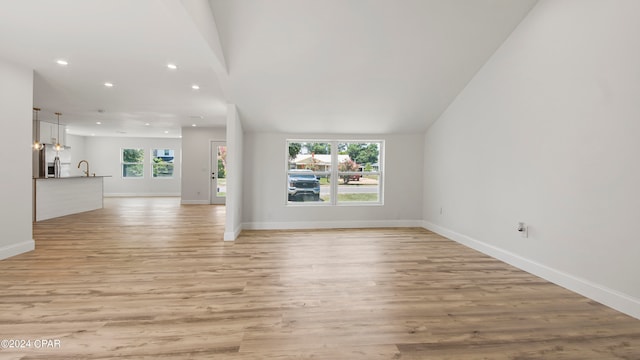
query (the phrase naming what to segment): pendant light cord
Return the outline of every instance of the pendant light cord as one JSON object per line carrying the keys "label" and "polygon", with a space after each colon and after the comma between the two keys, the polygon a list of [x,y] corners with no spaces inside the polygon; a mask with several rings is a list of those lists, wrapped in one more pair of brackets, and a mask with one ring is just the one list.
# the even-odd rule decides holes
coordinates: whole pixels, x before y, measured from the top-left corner
{"label": "pendant light cord", "polygon": [[60,132],[60,123],[59,119],[60,115],[63,115],[59,112],[54,113],[57,115],[57,138],[56,151],[60,151],[62,148],[62,146],[60,142],[60,136],[59,138]]}
{"label": "pendant light cord", "polygon": [[60,143],[59,132],[60,129],[59,128],[60,124],[59,119],[59,115],[60,117],[61,113],[56,113],[57,117],[57,142]]}
{"label": "pendant light cord", "polygon": [[34,149],[37,150],[41,150],[40,137],[40,125],[38,116],[39,112],[42,109],[35,107],[33,109],[35,112],[35,123],[36,129],[35,134]]}

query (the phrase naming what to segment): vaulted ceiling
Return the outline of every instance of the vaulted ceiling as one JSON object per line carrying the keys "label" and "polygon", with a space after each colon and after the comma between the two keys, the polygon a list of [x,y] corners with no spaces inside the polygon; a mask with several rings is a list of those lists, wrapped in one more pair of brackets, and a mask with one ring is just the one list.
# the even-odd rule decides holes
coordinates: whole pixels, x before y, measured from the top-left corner
{"label": "vaulted ceiling", "polygon": [[[43,108],[41,119],[52,120],[54,111],[62,111],[61,123],[67,124],[71,134],[86,135],[176,137],[184,126],[224,126],[227,102],[237,104],[245,130],[305,133],[391,133],[424,131],[444,110],[535,4],[535,0],[235,0],[0,0],[0,58],[34,68],[34,105]],[[63,67],[55,62],[61,58],[69,64]],[[167,68],[169,62],[178,66],[175,70]],[[114,87],[103,86],[110,81]]]}

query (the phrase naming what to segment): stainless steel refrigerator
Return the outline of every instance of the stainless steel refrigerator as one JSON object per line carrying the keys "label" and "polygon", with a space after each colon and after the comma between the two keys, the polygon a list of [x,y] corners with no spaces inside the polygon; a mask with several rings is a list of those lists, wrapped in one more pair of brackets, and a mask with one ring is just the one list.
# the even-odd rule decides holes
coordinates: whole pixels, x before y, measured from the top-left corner
{"label": "stainless steel refrigerator", "polygon": [[39,177],[44,178],[55,177],[55,168],[54,161],[56,156],[58,156],[60,160],[60,177],[70,177],[71,155],[70,147],[64,146],[61,151],[56,151],[53,144],[44,144],[43,150],[40,150],[39,161]]}

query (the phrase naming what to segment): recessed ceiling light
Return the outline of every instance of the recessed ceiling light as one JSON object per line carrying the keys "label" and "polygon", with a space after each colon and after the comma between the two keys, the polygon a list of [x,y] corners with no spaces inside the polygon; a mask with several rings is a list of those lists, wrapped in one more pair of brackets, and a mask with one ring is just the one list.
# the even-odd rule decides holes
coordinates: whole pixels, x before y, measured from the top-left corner
{"label": "recessed ceiling light", "polygon": [[98,125],[100,125],[103,124],[99,121],[95,123]]}
{"label": "recessed ceiling light", "polygon": [[145,123],[145,126],[149,126],[151,124],[149,123]]}
{"label": "recessed ceiling light", "polygon": [[56,61],[57,64],[63,66],[67,66],[68,64],[68,62],[66,60],[60,59]]}
{"label": "recessed ceiling light", "polygon": [[167,63],[167,68],[172,69],[170,70],[175,70],[177,69],[177,65],[173,64],[174,63],[169,63],[168,65]]}
{"label": "recessed ceiling light", "polygon": [[196,124],[192,124],[192,127],[196,127],[197,125]]}
{"label": "recessed ceiling light", "polygon": [[165,134],[168,134],[170,132],[168,131],[164,131]]}
{"label": "recessed ceiling light", "polygon": [[112,84],[114,83],[106,82],[104,84],[105,87],[111,87],[115,86]]}
{"label": "recessed ceiling light", "polygon": [[200,88],[198,85],[194,84],[193,86],[192,84],[192,89],[197,90],[201,89]]}
{"label": "recessed ceiling light", "polygon": [[93,134],[92,132],[91,136],[95,136],[94,132]]}

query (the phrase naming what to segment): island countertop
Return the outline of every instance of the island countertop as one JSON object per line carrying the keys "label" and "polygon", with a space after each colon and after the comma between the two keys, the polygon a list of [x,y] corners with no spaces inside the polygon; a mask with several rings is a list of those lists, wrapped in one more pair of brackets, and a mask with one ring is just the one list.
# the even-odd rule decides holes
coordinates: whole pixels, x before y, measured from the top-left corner
{"label": "island countertop", "polygon": [[104,178],[109,176],[99,176],[79,176],[40,178],[33,178],[34,204],[34,208],[33,221],[40,221],[62,216],[99,209],[103,207]]}
{"label": "island countertop", "polygon": [[35,177],[32,179],[37,180],[55,180],[68,179],[87,178],[98,178],[113,177],[110,175],[94,175],[90,176],[75,176],[55,177]]}

